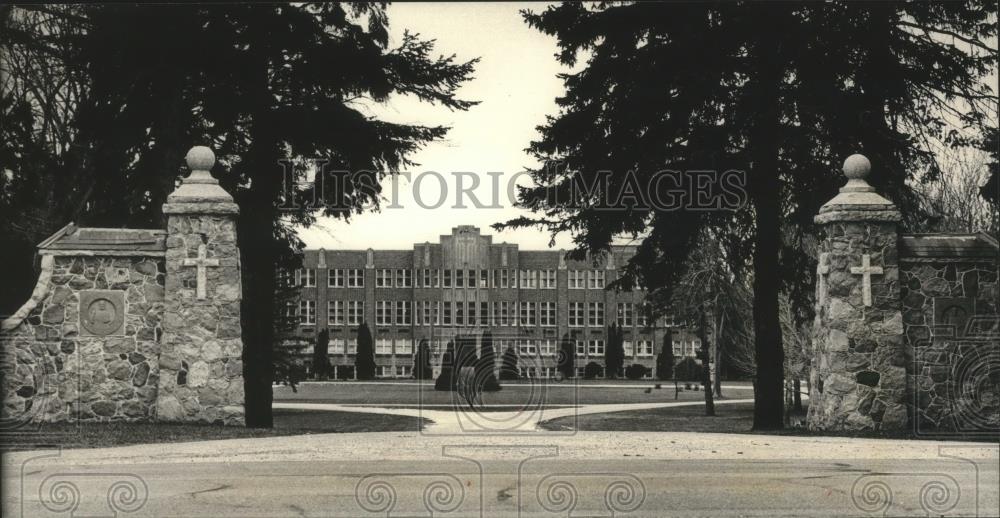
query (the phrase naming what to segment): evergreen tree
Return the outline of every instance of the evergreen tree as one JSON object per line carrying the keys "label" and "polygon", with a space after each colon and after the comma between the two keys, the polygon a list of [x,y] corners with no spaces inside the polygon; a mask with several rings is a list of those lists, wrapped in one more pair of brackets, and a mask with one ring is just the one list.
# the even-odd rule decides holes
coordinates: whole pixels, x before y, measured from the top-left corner
{"label": "evergreen tree", "polygon": [[456,357],[455,352],[455,345],[453,341],[448,341],[441,367],[441,371],[435,382],[435,390],[449,391],[454,390],[456,379],[454,373]]}
{"label": "evergreen tree", "polygon": [[495,352],[493,346],[492,334],[488,330],[483,332],[480,341],[480,348],[481,350],[480,359],[477,365],[477,371],[476,380],[481,386],[481,390],[489,392],[496,391],[501,389],[496,377],[496,363]]}
{"label": "evergreen tree", "polygon": [[623,333],[616,323],[612,323],[608,328],[607,334],[608,338],[605,354],[605,374],[607,379],[616,379],[622,374],[624,361],[624,354]]}
{"label": "evergreen tree", "polygon": [[[844,182],[836,167],[850,154],[862,151],[873,161],[871,183],[915,220],[920,217],[908,178],[934,164],[935,138],[954,146],[970,143],[961,130],[980,133],[996,110],[997,97],[984,80],[996,70],[997,51],[988,44],[996,22],[997,3],[981,1],[947,3],[834,1],[821,3],[563,3],[538,13],[524,12],[527,23],[558,40],[560,61],[575,70],[561,75],[567,91],[557,99],[561,111],[547,121],[530,150],[542,165],[531,172],[535,186],[521,191],[520,204],[541,216],[515,219],[502,226],[543,226],[553,233],[572,232],[578,247],[569,254],[573,259],[606,252],[617,235],[642,240],[617,285],[624,288],[641,279],[653,299],[669,300],[686,258],[704,228],[713,229],[734,271],[753,272],[752,320],[757,362],[754,429],[783,427],[783,350],[778,308],[779,290],[790,291],[802,319],[810,319],[814,260],[807,255],[806,237],[815,230],[813,216]],[[720,201],[734,210],[657,210],[650,195],[670,201],[677,189],[671,182],[651,182],[662,171],[746,171],[746,192]],[[581,54],[588,61],[577,67]]]}
{"label": "evergreen tree", "polygon": [[[274,378],[276,271],[292,266],[301,247],[294,227],[311,223],[318,212],[304,202],[315,194],[306,189],[297,200],[284,194],[285,180],[304,178],[306,158],[326,160],[322,183],[333,185],[332,171],[380,171],[371,176],[353,175],[320,213],[343,218],[379,204],[381,177],[410,165],[409,157],[421,146],[445,135],[447,127],[394,123],[372,116],[366,106],[401,94],[453,110],[465,110],[474,103],[455,98],[455,90],[472,75],[474,61],[459,62],[453,57],[433,57],[433,44],[409,33],[391,47],[384,4],[307,3],[273,4],[101,4],[46,10],[67,23],[78,23],[83,29],[44,34],[33,21],[2,32],[5,55],[12,45],[57,49],[66,71],[49,79],[60,86],[73,74],[83,74],[81,96],[67,95],[69,123],[60,133],[61,149],[46,151],[47,159],[35,162],[56,165],[44,190],[63,202],[50,205],[37,221],[48,222],[17,241],[33,244],[70,220],[82,225],[162,227],[161,206],[178,179],[183,156],[193,144],[210,144],[219,158],[214,173],[239,204],[238,239],[243,273],[242,328],[247,425],[271,427],[271,385]],[[29,206],[34,200],[28,186],[48,177],[31,177],[38,166],[27,156],[4,166],[13,172],[9,191],[18,194],[12,206]],[[31,128],[52,128],[50,111],[39,109],[37,118],[7,117],[8,113],[24,115],[24,106],[4,102],[2,117],[19,122],[19,143],[36,138]],[[30,277],[32,266],[27,255],[10,270]],[[2,218],[0,237],[14,226]],[[4,23],[17,18],[4,9]]]}
{"label": "evergreen tree", "polygon": [[312,368],[314,375],[317,379],[325,379],[328,374],[330,369],[329,358],[329,330],[323,329],[317,333],[316,341],[313,349]]}
{"label": "evergreen tree", "polygon": [[500,375],[500,380],[509,381],[519,380],[520,376],[520,370],[518,366],[519,359],[518,354],[514,346],[512,345],[507,348],[502,357]]}
{"label": "evergreen tree", "polygon": [[657,357],[657,378],[664,381],[673,378],[673,374],[675,361],[673,352],[672,339],[672,332],[668,329],[664,336],[664,340],[659,354]]}
{"label": "evergreen tree", "polygon": [[460,335],[455,338],[456,346],[456,360],[451,383],[452,390],[456,390],[459,378],[459,374],[463,368],[469,367],[476,368],[478,361],[476,350],[475,338],[468,335]]}
{"label": "evergreen tree", "polygon": [[356,376],[358,380],[371,380],[375,379],[376,373],[376,367],[373,338],[370,329],[365,321],[358,327],[357,340],[357,345],[355,361]]}
{"label": "evergreen tree", "polygon": [[417,354],[415,355],[413,373],[415,379],[422,380],[432,379],[431,351],[429,343],[427,339],[421,339],[418,346]]}
{"label": "evergreen tree", "polygon": [[560,342],[559,363],[558,367],[560,371],[566,379],[576,378],[576,364],[575,366],[576,355],[575,344],[568,334],[564,334]]}

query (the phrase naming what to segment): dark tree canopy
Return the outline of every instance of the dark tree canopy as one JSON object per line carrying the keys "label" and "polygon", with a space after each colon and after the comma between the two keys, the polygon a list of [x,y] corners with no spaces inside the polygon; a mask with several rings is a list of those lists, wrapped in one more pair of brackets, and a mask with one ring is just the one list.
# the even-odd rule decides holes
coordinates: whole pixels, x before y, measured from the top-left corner
{"label": "dark tree canopy", "polygon": [[[3,166],[14,173],[5,183],[0,214],[15,214],[45,198],[30,228],[17,229],[3,217],[0,238],[16,237],[9,249],[19,251],[16,258],[2,262],[21,272],[30,271],[30,247],[71,219],[84,226],[162,226],[161,205],[178,180],[183,155],[193,144],[211,145],[219,159],[214,174],[239,203],[238,240],[243,262],[243,304],[244,370],[248,426],[271,426],[271,389],[276,355],[275,312],[276,267],[295,268],[301,246],[293,228],[311,223],[317,214],[301,202],[312,197],[306,191],[294,210],[278,210],[297,204],[283,198],[284,173],[304,175],[306,158],[327,161],[329,170],[378,171],[374,182],[369,176],[347,184],[323,213],[343,219],[379,203],[379,176],[410,166],[409,156],[425,144],[446,135],[447,127],[394,123],[371,116],[366,107],[404,95],[453,110],[465,110],[475,103],[456,98],[454,90],[471,77],[475,60],[459,61],[453,56],[434,57],[433,42],[408,33],[396,46],[390,45],[385,5],[364,3],[268,4],[116,4],[3,8],[3,51],[29,52],[55,74],[51,81],[66,85],[64,100],[72,106],[56,115],[45,111],[50,96],[6,96],[31,90],[27,74],[4,82],[3,118],[17,127],[4,129]],[[43,29],[34,17],[43,17],[59,30]],[[55,139],[60,146],[38,146]]]}
{"label": "dark tree canopy", "polygon": [[[920,169],[936,173],[932,144],[967,145],[996,117],[996,95],[984,81],[996,67],[997,51],[985,43],[995,35],[996,2],[869,2],[835,1],[782,3],[698,2],[563,4],[524,14],[529,25],[557,39],[560,62],[575,69],[562,75],[566,92],[556,100],[561,110],[538,129],[542,135],[528,149],[542,164],[531,172],[535,185],[520,192],[520,204],[537,214],[511,221],[504,226],[539,226],[552,233],[569,232],[577,245],[571,256],[606,252],[615,237],[634,238],[640,243],[617,287],[631,286],[638,277],[656,299],[667,300],[702,229],[711,229],[735,271],[754,271],[753,318],[758,362],[754,427],[782,427],[782,344],[778,313],[778,290],[791,292],[804,319],[808,317],[814,264],[804,243],[815,230],[812,219],[820,205],[833,196],[843,181],[837,170],[844,157],[863,151],[873,162],[872,184],[914,218],[919,218],[915,196],[906,183]],[[734,210],[654,210],[639,196],[621,197],[621,193],[648,192],[669,199],[672,183],[649,184],[656,173],[660,171],[744,171],[747,204],[732,203]]]}

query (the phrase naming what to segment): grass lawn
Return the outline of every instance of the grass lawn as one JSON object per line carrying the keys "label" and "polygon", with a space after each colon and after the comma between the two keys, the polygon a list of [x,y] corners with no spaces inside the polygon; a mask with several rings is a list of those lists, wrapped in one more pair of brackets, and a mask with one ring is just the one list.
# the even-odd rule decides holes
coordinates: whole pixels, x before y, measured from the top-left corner
{"label": "grass lawn", "polygon": [[[681,390],[676,400],[673,383],[662,383],[660,389],[655,389],[656,381],[567,380],[559,383],[553,381],[523,382],[502,382],[502,391],[483,394],[484,411],[497,410],[515,410],[522,407],[535,407],[542,405],[552,408],[593,404],[634,403],[652,403],[701,400],[704,393],[693,390]],[[295,393],[289,387],[277,386],[273,388],[274,400],[280,402],[326,403],[363,406],[443,410],[466,405],[457,392],[435,391],[432,383],[405,382],[379,383],[332,382],[299,384]],[[752,398],[753,388],[747,383],[724,389],[724,394],[731,398]]]}
{"label": "grass lawn", "polygon": [[627,411],[598,414],[592,414],[563,418],[542,422],[539,427],[548,430],[564,431],[576,429],[580,431],[649,431],[734,433],[749,432],[752,425],[753,403],[748,403],[715,405],[716,417],[705,417],[704,406],[698,405],[637,411]]}
{"label": "grass lawn", "polygon": [[57,446],[65,448],[92,448],[143,444],[268,437],[309,434],[384,431],[419,431],[427,420],[414,417],[322,411],[274,410],[274,429],[261,429],[194,424],[126,423],[43,424],[40,428],[32,428],[31,433],[3,435],[1,439],[0,449],[5,451],[34,449]]}
{"label": "grass lawn", "polygon": [[[539,426],[546,430],[566,431],[576,429],[582,431],[664,432],[745,433],[764,433],[770,435],[809,436],[828,436],[870,438],[954,440],[997,443],[1000,437],[966,436],[958,435],[934,437],[914,437],[910,430],[884,432],[880,431],[848,432],[815,432],[797,426],[778,431],[752,432],[753,403],[747,403],[715,405],[715,417],[706,417],[702,405],[635,411],[627,411],[562,418],[542,422]],[[798,421],[803,422],[806,410],[796,416]]]}

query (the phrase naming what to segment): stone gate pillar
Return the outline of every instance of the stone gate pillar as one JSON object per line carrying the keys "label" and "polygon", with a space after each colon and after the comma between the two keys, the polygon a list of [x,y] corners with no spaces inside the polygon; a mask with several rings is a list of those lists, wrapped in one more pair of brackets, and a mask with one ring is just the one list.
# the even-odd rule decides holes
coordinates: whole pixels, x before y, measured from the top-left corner
{"label": "stone gate pillar", "polygon": [[907,423],[906,396],[906,376],[897,251],[899,212],[891,202],[878,194],[866,181],[871,165],[866,157],[856,154],[845,160],[843,170],[848,181],[837,196],[822,206],[814,221],[821,226],[824,236],[819,245],[810,401],[808,419],[809,428],[819,430],[883,430],[904,428]]}
{"label": "stone gate pillar", "polygon": [[198,146],[187,152],[186,161],[192,172],[179,188],[169,196],[163,210],[168,217],[165,264],[165,309],[160,359],[160,382],[157,399],[156,418],[160,421],[244,424],[244,392],[240,311],[241,291],[240,267],[236,237],[236,218],[239,210],[232,198],[208,172],[216,161],[213,152],[208,147]]}

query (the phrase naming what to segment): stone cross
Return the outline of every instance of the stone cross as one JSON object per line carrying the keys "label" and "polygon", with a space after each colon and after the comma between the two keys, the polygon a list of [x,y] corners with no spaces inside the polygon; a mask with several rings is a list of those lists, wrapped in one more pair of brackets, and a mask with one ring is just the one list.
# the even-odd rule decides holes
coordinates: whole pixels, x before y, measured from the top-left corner
{"label": "stone cross", "polygon": [[868,307],[872,305],[871,285],[871,274],[879,275],[883,274],[883,268],[879,266],[871,266],[869,254],[862,254],[862,265],[859,267],[851,267],[851,273],[857,275],[862,275],[862,289],[864,306]]}
{"label": "stone cross", "polygon": [[823,304],[825,300],[827,292],[827,289],[825,276],[830,272],[829,259],[829,254],[824,252],[820,254],[816,272],[817,272],[818,289],[818,304]]}
{"label": "stone cross", "polygon": [[182,261],[184,266],[195,266],[197,269],[197,287],[196,289],[197,299],[202,300],[207,298],[206,288],[207,284],[207,267],[219,267],[219,259],[208,259],[206,255],[207,251],[206,245],[203,243],[198,246],[198,258],[186,258]]}

